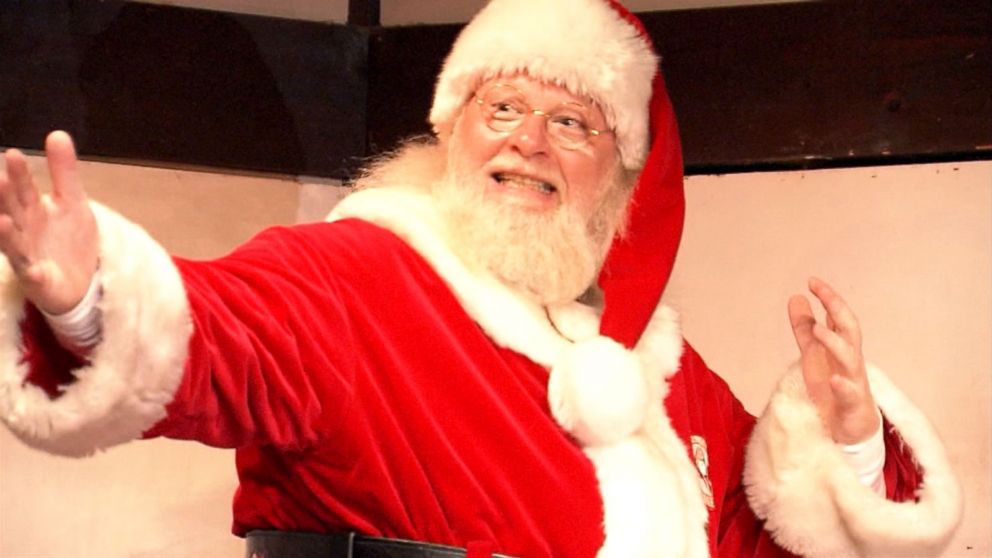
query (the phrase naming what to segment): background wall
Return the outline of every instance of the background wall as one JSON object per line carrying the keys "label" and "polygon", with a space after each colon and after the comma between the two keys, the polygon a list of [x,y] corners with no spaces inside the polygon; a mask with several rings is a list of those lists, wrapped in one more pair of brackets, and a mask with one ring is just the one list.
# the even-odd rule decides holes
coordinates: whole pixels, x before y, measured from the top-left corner
{"label": "background wall", "polygon": [[[992,556],[990,537],[992,378],[992,162],[693,177],[687,181],[688,222],[682,250],[666,299],[683,312],[685,333],[714,369],[723,374],[751,411],[759,412],[780,373],[796,355],[784,311],[788,295],[804,290],[805,278],[812,272],[834,283],[857,311],[865,331],[866,353],[889,374],[934,421],[967,488],[966,520],[947,557]],[[236,485],[231,452],[164,440],[133,443],[83,461],[58,458],[30,450],[0,428],[0,558],[113,557],[172,558],[242,555],[242,542],[229,534],[231,497]],[[232,176],[86,162],[81,170],[92,194],[142,224],[173,252],[193,257],[220,255],[264,225],[314,219],[325,213],[342,190],[331,186],[288,179]],[[42,175],[43,161],[32,161]]]}
{"label": "background wall", "polygon": [[[277,3],[266,0],[138,0],[146,3],[208,9],[304,20],[344,23],[348,18],[348,0],[283,0]],[[466,21],[485,4],[486,0],[429,1],[393,0],[380,0],[382,25],[406,25],[420,23],[457,23]],[[627,0],[623,3],[633,11],[644,11],[678,9],[691,9],[722,6],[782,3],[783,0]]]}
{"label": "background wall", "polygon": [[[992,162],[693,177],[686,182],[689,214],[683,247],[665,299],[683,312],[685,333],[714,369],[723,374],[751,412],[759,412],[781,371],[796,355],[785,315],[785,301],[791,293],[803,291],[806,276],[814,273],[832,282],[856,309],[865,330],[866,351],[933,420],[967,489],[965,522],[946,555],[950,557],[992,557],[992,183]],[[130,444],[83,461],[58,458],[30,450],[0,427],[0,558],[122,557],[167,558],[242,556],[242,542],[229,534],[231,497],[236,486],[232,453],[193,444],[158,440]],[[333,185],[292,178],[237,176],[85,162],[81,171],[92,195],[142,224],[174,254],[209,258],[224,253],[265,225],[320,219],[340,193]],[[310,20],[344,22],[348,16],[346,0],[148,0],[153,2]],[[381,0],[383,25],[464,22],[484,0],[431,1]],[[626,4],[636,11],[766,3],[762,0],[629,0]],[[32,160],[42,176],[42,161]]]}
{"label": "background wall", "polygon": [[806,278],[813,273],[833,284],[857,313],[864,333],[864,350],[867,358],[882,368],[934,422],[964,483],[966,499],[965,521],[946,557],[992,556],[992,476],[990,434],[992,430],[992,162],[976,162],[697,177],[687,179],[688,218],[684,241],[665,299],[682,311],[684,332],[713,370],[723,375],[751,412],[760,412],[781,371],[798,357],[786,316],[787,297],[806,290]]}

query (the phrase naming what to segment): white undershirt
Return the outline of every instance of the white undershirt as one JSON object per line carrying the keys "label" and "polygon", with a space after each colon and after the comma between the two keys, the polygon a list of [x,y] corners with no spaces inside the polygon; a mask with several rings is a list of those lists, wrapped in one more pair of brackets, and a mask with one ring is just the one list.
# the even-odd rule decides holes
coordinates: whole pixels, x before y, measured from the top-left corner
{"label": "white undershirt", "polygon": [[[66,313],[54,315],[41,311],[62,346],[80,356],[86,356],[102,339],[102,313],[98,305],[102,296],[102,292],[99,269],[97,270],[83,299],[72,309]],[[882,426],[880,420],[880,426],[872,437],[860,443],[848,445],[839,445],[846,461],[854,470],[862,484],[871,488],[879,495],[885,496],[885,485],[883,471],[885,460],[885,451]]]}

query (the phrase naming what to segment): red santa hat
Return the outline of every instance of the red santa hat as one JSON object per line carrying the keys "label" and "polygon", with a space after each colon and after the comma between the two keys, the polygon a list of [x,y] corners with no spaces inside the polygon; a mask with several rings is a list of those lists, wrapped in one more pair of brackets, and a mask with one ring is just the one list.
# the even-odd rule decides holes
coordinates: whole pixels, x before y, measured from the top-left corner
{"label": "red santa hat", "polygon": [[615,0],[491,0],[461,32],[439,75],[429,119],[438,135],[449,134],[460,110],[481,83],[495,76],[521,73],[560,86],[574,94],[590,98],[600,107],[616,136],[620,159],[625,169],[642,171],[628,208],[627,234],[614,240],[598,280],[605,302],[600,332],[631,348],[636,343],[651,317],[669,277],[681,235],[684,215],[681,150],[674,116],[650,37],[639,20]]}

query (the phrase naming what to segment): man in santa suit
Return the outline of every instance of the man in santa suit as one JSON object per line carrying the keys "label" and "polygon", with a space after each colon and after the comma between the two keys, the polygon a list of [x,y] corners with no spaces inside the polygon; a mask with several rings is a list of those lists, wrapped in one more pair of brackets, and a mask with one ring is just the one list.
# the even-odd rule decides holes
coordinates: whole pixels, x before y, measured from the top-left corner
{"label": "man in santa suit", "polygon": [[683,224],[682,168],[677,129],[653,48],[639,21],[613,0],[493,0],[464,29],[441,71],[430,116],[436,138],[411,144],[375,164],[326,222],[265,231],[226,257],[206,262],[172,258],[135,224],[87,198],[75,175],[73,143],[65,133],[52,133],[45,144],[55,192],[39,196],[20,152],[9,150],[0,183],[0,245],[9,263],[0,274],[0,417],[24,442],[50,452],[80,456],[133,439],[164,436],[235,449],[240,485],[234,501],[234,529],[255,556],[484,556],[553,557],[927,556],[940,554],[961,514],[961,491],[932,427],[880,372],[865,364],[857,318],[830,286],[813,278],[809,287],[828,312],[826,324],[816,323],[806,297],[793,297],[788,310],[801,356],[756,422],[681,337],[676,312],[658,303],[671,269]]}

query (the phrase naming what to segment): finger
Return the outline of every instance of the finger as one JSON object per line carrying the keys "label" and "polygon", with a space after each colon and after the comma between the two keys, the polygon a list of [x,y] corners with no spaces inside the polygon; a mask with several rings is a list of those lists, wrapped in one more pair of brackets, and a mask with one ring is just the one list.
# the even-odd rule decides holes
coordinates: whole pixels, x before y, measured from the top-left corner
{"label": "finger", "polygon": [[16,228],[12,218],[8,215],[0,215],[0,250],[4,255],[17,274],[22,276],[24,271],[31,263],[24,246],[24,235],[20,234]]}
{"label": "finger", "polygon": [[816,402],[829,401],[831,389],[829,385],[830,368],[827,360],[828,356],[825,348],[813,337],[813,328],[816,323],[808,300],[803,296],[797,295],[790,298],[788,307],[794,335],[800,351],[800,362],[805,385],[812,400]]}
{"label": "finger", "polygon": [[812,327],[816,323],[812,311],[809,301],[804,296],[796,295],[789,299],[788,304],[788,312],[794,336],[801,353],[808,346],[809,342],[813,340],[812,331]]}
{"label": "finger", "polygon": [[858,353],[848,342],[844,337],[821,324],[815,324],[813,327],[813,336],[826,350],[829,355],[837,362],[848,377],[853,376],[859,372],[861,368]]}
{"label": "finger", "polygon": [[15,165],[16,170],[23,179],[18,180],[13,183],[14,191],[18,202],[25,210],[37,202],[39,198],[39,194],[28,166],[26,157],[19,151],[15,150],[18,161]]}
{"label": "finger", "polygon": [[85,196],[78,180],[77,169],[77,157],[71,136],[63,131],[54,131],[47,136],[45,145],[46,157],[52,182],[52,189],[53,197],[68,200],[82,200]]}
{"label": "finger", "polygon": [[18,195],[18,191],[24,188],[33,188],[33,181],[27,166],[26,157],[18,149],[10,149],[5,154],[7,180],[0,182],[0,203],[2,211],[11,217],[15,228],[20,230],[23,224],[23,208]]}
{"label": "finger", "polygon": [[814,277],[809,279],[809,287],[811,291],[820,301],[827,313],[827,322],[830,329],[838,332],[853,346],[860,348],[861,342],[860,326],[854,313],[843,299],[826,282]]}

